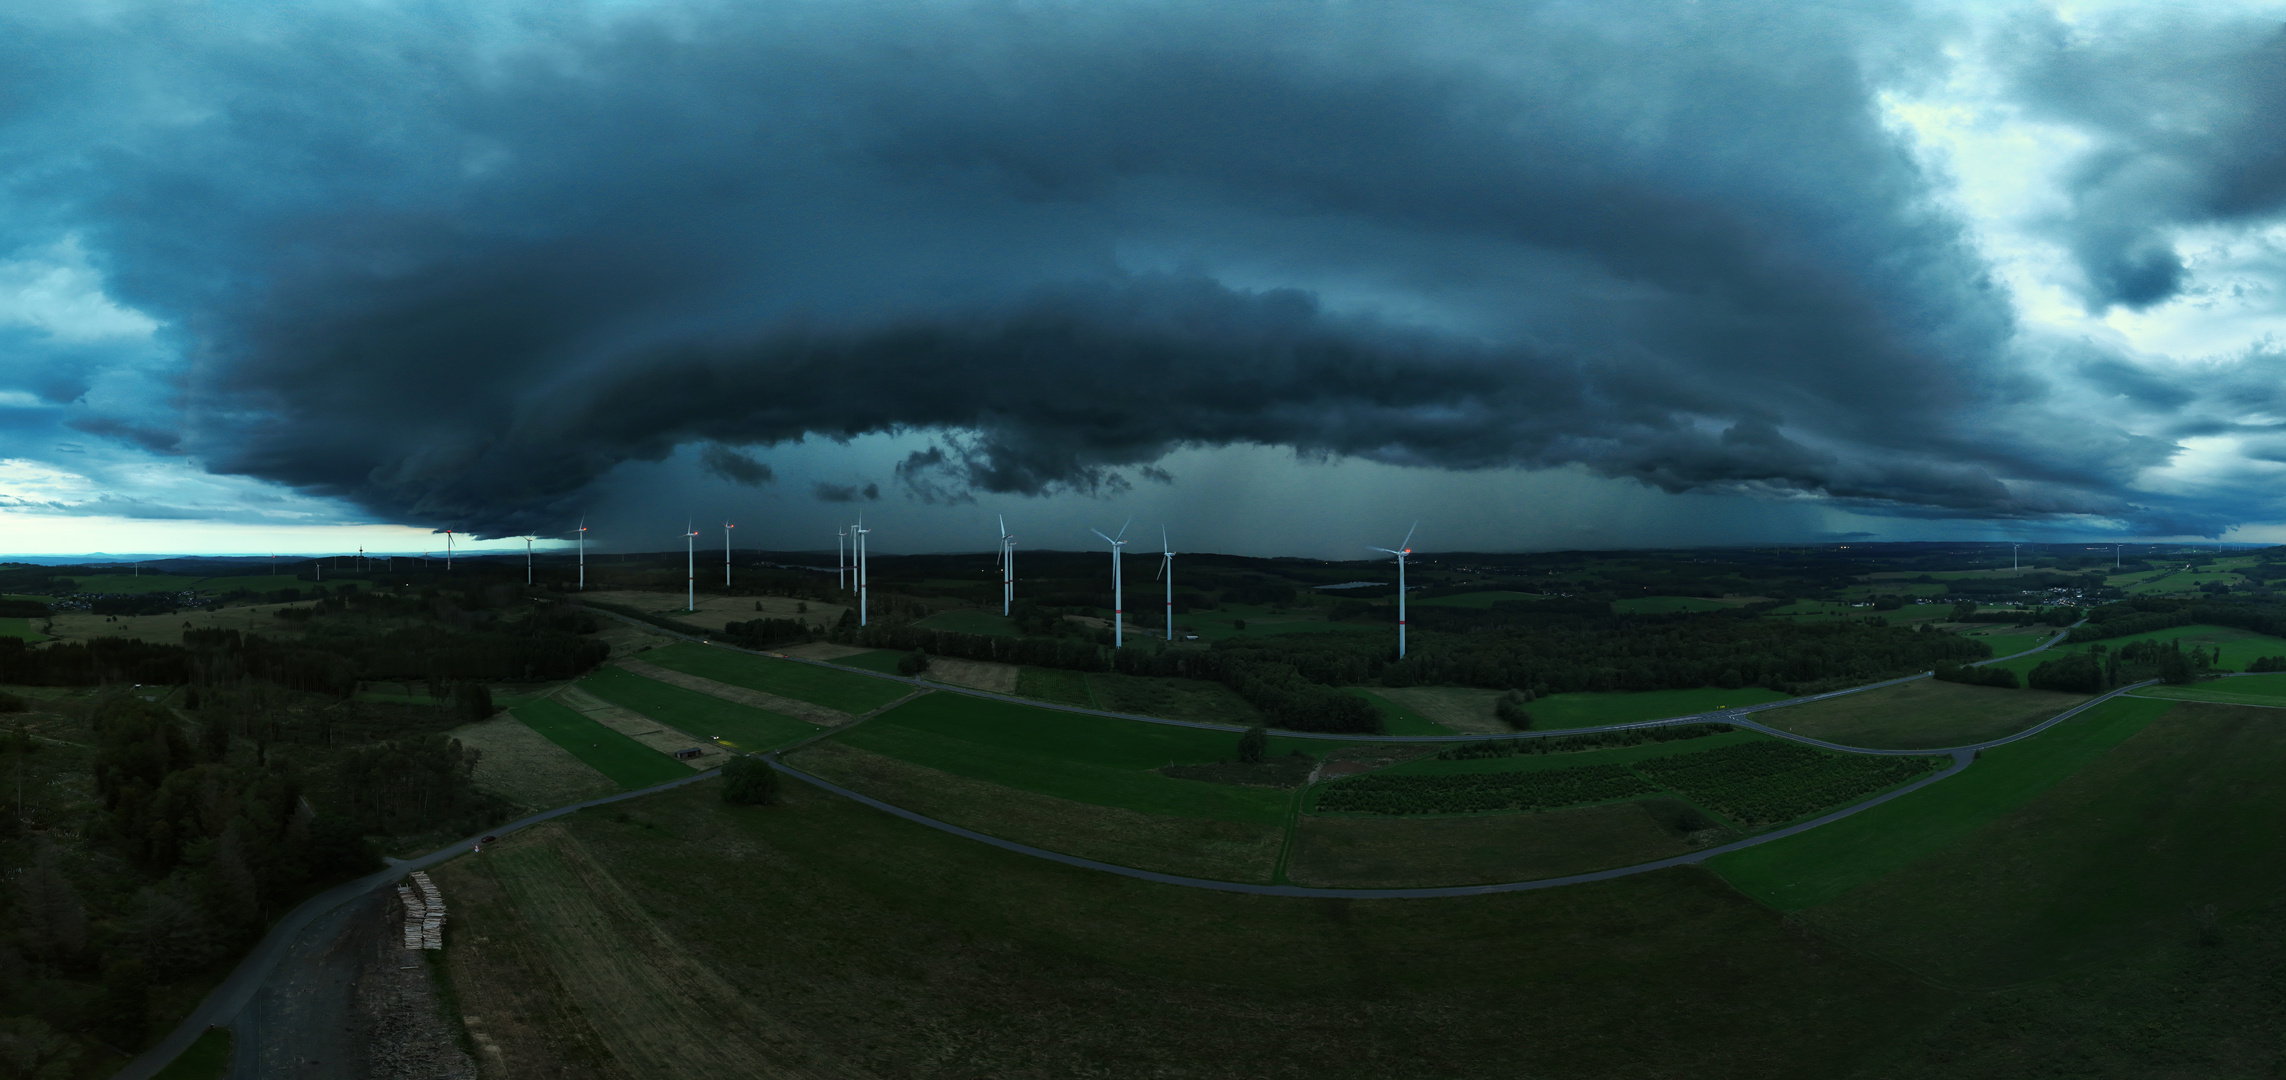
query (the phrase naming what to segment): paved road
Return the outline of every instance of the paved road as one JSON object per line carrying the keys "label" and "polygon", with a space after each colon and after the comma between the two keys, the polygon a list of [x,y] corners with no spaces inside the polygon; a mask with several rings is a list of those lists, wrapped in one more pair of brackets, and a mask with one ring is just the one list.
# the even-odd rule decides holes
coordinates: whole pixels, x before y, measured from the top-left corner
{"label": "paved road", "polygon": [[[229,1026],[241,1015],[293,946],[315,922],[351,901],[399,881],[413,871],[431,867],[467,852],[477,837],[471,837],[412,859],[394,862],[386,869],[335,887],[299,905],[277,922],[232,972],[165,1040],[132,1060],[114,1076],[120,1080],[146,1080],[175,1059],[210,1026]],[[651,787],[554,808],[489,830],[483,835],[503,835],[583,809],[652,794],[715,776],[720,770],[708,770]],[[308,939],[330,945],[330,939],[321,931]]]}

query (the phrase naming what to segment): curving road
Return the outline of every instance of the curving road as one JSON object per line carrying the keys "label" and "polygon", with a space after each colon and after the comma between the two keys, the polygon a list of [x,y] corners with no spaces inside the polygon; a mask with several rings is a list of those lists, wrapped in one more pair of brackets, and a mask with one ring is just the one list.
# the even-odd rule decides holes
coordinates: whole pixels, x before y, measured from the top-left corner
{"label": "curving road", "polygon": [[[1542,889],[1638,874],[1699,861],[1806,831],[1876,806],[1965,770],[1978,751],[2030,737],[2093,706],[2151,682],[2122,687],[2011,736],[1969,746],[1923,750],[1882,750],[1844,746],[1786,732],[1746,719],[1747,714],[1858,693],[1929,677],[1926,672],[1813,696],[1647,721],[1543,732],[1437,736],[1383,736],[1281,731],[1281,737],[1364,742],[1460,742],[1551,737],[1696,722],[1723,722],[1827,749],[1879,755],[1950,755],[1954,764],[1914,783],[1816,819],[1699,852],[1605,871],[1513,883],[1417,889],[1342,889],[1246,884],[1168,875],[1075,857],[978,833],[867,797],[781,763],[775,751],[764,758],[775,770],[819,788],[910,821],[1002,849],[1068,865],[1170,885],[1258,895],[1366,899],[1423,899]],[[300,904],[277,922],[235,969],[166,1038],[128,1063],[115,1076],[121,1080],[148,1080],[181,1054],[210,1026],[233,1026],[288,953],[321,918],[406,876],[466,853],[476,838],[472,837],[333,888]],[[731,646],[669,630],[612,612],[591,609],[602,615],[687,641],[900,682],[921,688],[1079,714],[1236,733],[1245,728],[1053,704],[957,686]],[[484,835],[503,835],[586,808],[642,797],[716,776],[720,770],[708,770],[651,787],[571,804],[541,812],[487,831]],[[1989,663],[2046,650],[2070,632],[2068,628],[2031,650],[1979,663]]]}

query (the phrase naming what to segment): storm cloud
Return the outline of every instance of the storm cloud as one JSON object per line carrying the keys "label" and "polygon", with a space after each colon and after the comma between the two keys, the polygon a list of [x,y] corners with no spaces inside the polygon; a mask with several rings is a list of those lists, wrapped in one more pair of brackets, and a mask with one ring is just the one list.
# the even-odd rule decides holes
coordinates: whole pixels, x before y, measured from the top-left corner
{"label": "storm cloud", "polygon": [[[2026,353],[2011,302],[1879,102],[1883,87],[1932,77],[1952,23],[1905,6],[1651,5],[851,4],[604,8],[417,5],[242,9],[217,20],[169,6],[130,7],[106,20],[20,18],[7,41],[11,197],[39,210],[8,225],[20,245],[77,237],[125,304],[164,322],[184,357],[162,407],[81,416],[77,429],[356,504],[385,519],[509,536],[560,520],[611,470],[701,443],[700,468],[741,485],[771,482],[769,447],[895,432],[928,440],[893,477],[915,499],[955,502],[976,492],[1100,495],[1171,477],[1158,464],[1178,449],[1246,445],[1452,471],[1576,465],[1661,489],[1822,498],[1884,514],[2012,520],[2095,518],[2206,532],[2224,522],[2208,509],[2152,506],[2130,486],[2178,445],[2072,410]],[[2179,288],[2179,269],[2138,200],[2164,190],[2171,215],[2267,214],[2279,200],[2275,46],[2213,40],[2234,64],[2221,134],[2167,139],[2108,114],[2083,119],[2121,133],[2117,160],[2088,166],[2071,243],[2099,302],[2147,305]],[[2101,347],[2077,376],[2170,409],[2187,400]],[[2097,58],[2045,57],[2015,75],[2062,109]],[[819,500],[858,499],[860,485],[816,485]]]}

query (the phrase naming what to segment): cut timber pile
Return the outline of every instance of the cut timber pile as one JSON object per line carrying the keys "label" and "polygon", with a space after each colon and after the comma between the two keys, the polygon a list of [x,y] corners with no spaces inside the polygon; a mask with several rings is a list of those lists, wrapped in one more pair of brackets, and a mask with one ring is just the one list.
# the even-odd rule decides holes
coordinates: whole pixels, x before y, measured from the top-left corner
{"label": "cut timber pile", "polygon": [[[409,949],[439,949],[443,948],[442,929],[446,916],[446,908],[439,891],[425,872],[417,871],[411,875],[413,886],[399,885],[397,890],[406,911],[404,930],[404,948]],[[416,898],[416,886],[420,895]]]}

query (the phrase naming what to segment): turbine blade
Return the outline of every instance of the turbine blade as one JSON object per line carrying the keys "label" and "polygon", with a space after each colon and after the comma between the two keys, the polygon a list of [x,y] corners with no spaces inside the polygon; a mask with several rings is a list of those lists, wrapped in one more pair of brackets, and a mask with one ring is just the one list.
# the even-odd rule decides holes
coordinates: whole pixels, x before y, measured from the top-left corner
{"label": "turbine blade", "polygon": [[1118,543],[1113,538],[1100,532],[1100,530],[1090,529],[1091,533],[1098,536],[1103,539],[1108,543]]}
{"label": "turbine blade", "polygon": [[1409,550],[1409,544],[1411,536],[1417,531],[1418,522],[1416,520],[1410,528],[1403,541],[1400,546],[1401,549]]}
{"label": "turbine blade", "polygon": [[1132,524],[1132,517],[1123,523],[1118,535],[1118,538],[1123,538],[1125,530]]}

